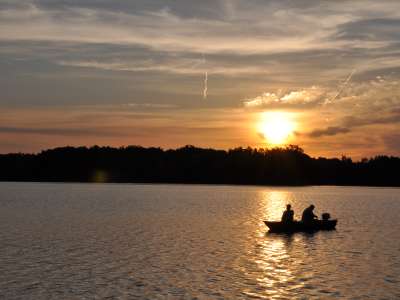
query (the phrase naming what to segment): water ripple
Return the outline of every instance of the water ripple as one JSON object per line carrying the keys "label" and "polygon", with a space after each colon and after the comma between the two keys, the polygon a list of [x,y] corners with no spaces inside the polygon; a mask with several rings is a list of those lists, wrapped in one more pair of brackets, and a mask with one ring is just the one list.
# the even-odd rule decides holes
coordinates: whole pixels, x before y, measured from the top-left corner
{"label": "water ripple", "polygon": [[[395,299],[400,297],[400,241],[396,237],[400,227],[397,216],[400,208],[400,197],[397,189],[341,188],[335,187],[278,188],[214,186],[146,185],[105,185],[0,183],[0,237],[2,244],[0,251],[0,298],[13,299],[235,299]],[[283,208],[288,201],[293,205],[297,218],[302,209],[311,202],[340,219],[338,231],[290,235],[268,234],[262,220],[267,219],[278,219]]]}

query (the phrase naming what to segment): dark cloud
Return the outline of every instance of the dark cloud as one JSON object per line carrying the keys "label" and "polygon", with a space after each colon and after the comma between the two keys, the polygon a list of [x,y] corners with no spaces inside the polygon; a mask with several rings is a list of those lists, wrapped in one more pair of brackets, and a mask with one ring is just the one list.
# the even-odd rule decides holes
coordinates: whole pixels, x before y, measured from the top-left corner
{"label": "dark cloud", "polygon": [[107,0],[60,0],[56,1],[52,0],[36,0],[35,4],[40,7],[46,9],[60,9],[77,8],[100,9],[105,11],[122,12],[128,14],[139,14],[153,11],[168,10],[181,17],[186,18],[206,18],[204,19],[218,18],[222,17],[221,11],[223,8],[223,1],[207,0],[197,1],[175,0],[141,0],[137,1],[115,0],[111,1]]}
{"label": "dark cloud", "polygon": [[323,129],[318,129],[313,131],[308,134],[308,136],[315,138],[318,137],[327,136],[331,136],[336,135],[342,133],[346,133],[350,132],[350,129],[348,128],[342,127],[333,126]]}
{"label": "dark cloud", "polygon": [[368,117],[348,116],[343,118],[340,126],[331,126],[324,129],[318,129],[311,132],[306,135],[311,137],[332,136],[343,133],[348,133],[354,128],[365,126],[372,125],[393,124],[400,123],[400,108],[395,108],[384,114],[380,115],[371,115]]}
{"label": "dark cloud", "polygon": [[[324,6],[319,1],[287,0],[260,0],[246,1],[214,0],[191,1],[183,0],[137,0],[133,1],[119,0],[110,1],[106,0],[41,0],[23,1],[20,2],[33,3],[43,9],[58,9],[78,8],[99,9],[107,11],[120,12],[131,14],[137,14],[154,11],[167,10],[180,17],[185,18],[220,19],[230,19],[235,18],[236,12],[242,12],[247,11],[252,12],[263,11],[273,13],[279,11],[285,11],[292,10],[301,13],[311,12],[316,9],[320,9],[320,13],[324,13]],[[4,5],[11,6],[17,6],[16,1],[6,0]]]}
{"label": "dark cloud", "polygon": [[375,19],[364,19],[356,21],[346,23],[339,26],[336,36],[337,38],[349,40],[381,41],[393,41],[397,42],[400,38],[400,32],[398,29],[400,26],[400,19],[377,18]]}
{"label": "dark cloud", "polygon": [[371,115],[368,117],[346,116],[348,117],[343,118],[343,125],[349,128],[371,125],[380,124],[392,124],[399,123],[400,121],[400,109],[397,108],[392,110],[387,113],[383,113],[381,112],[382,115]]}

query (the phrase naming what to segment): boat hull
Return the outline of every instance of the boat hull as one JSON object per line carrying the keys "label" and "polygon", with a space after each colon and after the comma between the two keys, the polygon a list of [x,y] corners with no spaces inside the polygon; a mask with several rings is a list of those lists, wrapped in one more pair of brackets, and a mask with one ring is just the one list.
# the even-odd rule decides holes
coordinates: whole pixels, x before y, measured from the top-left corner
{"label": "boat hull", "polygon": [[269,221],[263,221],[269,229],[269,232],[276,232],[276,233],[280,232],[284,233],[301,232],[313,232],[321,230],[334,230],[337,224],[337,220],[315,220],[311,222],[305,223],[300,221],[296,221],[288,223]]}

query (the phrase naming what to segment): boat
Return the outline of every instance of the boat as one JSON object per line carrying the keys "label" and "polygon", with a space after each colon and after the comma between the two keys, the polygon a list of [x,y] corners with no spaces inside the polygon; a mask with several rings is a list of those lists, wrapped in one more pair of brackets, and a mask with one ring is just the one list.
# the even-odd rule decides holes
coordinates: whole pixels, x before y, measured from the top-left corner
{"label": "boat", "polygon": [[269,232],[280,233],[306,232],[313,232],[321,230],[334,230],[338,220],[334,219],[332,220],[315,220],[306,223],[301,221],[286,222],[274,221],[264,221],[265,225],[269,228]]}

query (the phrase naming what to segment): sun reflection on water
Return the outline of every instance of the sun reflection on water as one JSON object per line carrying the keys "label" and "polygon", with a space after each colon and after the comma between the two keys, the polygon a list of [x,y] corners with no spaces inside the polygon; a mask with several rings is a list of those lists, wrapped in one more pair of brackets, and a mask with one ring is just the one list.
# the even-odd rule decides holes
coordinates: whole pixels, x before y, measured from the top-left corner
{"label": "sun reflection on water", "polygon": [[281,289],[285,289],[294,280],[294,276],[290,267],[291,262],[291,258],[288,252],[288,247],[290,247],[291,239],[290,237],[277,236],[275,239],[265,240],[260,245],[258,253],[258,258],[255,262],[262,271],[257,279],[259,283],[270,291],[275,290],[276,294],[281,294]]}
{"label": "sun reflection on water", "polygon": [[[303,263],[293,255],[297,250],[294,244],[296,244],[296,237],[290,235],[266,234],[267,229],[264,224],[260,225],[257,234],[258,237],[249,254],[248,259],[253,263],[252,272],[246,271],[247,275],[257,282],[259,292],[255,294],[248,291],[243,292],[248,296],[269,299],[280,299],[290,295],[291,290],[303,288],[304,283],[298,280],[298,273],[295,268]],[[292,194],[290,192],[277,190],[260,192],[259,201],[260,201],[259,212],[263,220],[279,220],[286,204],[291,203]]]}
{"label": "sun reflection on water", "polygon": [[282,191],[277,190],[277,191],[264,191],[261,197],[264,206],[263,211],[264,209],[264,220],[280,220],[282,213],[286,206],[286,204],[290,203],[291,193],[286,191]]}

